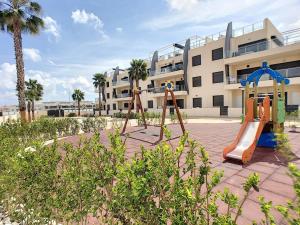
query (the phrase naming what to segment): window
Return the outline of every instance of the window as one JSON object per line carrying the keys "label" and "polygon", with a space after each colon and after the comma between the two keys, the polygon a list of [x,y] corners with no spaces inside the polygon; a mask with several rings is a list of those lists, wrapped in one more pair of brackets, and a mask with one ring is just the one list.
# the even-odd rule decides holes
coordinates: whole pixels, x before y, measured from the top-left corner
{"label": "window", "polygon": [[213,83],[223,83],[224,81],[224,72],[222,71],[218,71],[220,72],[214,72],[212,75],[214,76],[212,77]]}
{"label": "window", "polygon": [[192,59],[192,66],[196,66],[201,65],[201,55],[196,55],[198,56],[193,56]]}
{"label": "window", "polygon": [[224,96],[222,95],[215,95],[217,96],[213,96],[213,107],[225,106],[224,105]]}
{"label": "window", "polygon": [[148,108],[153,108],[153,100],[149,100],[148,103]]}
{"label": "window", "polygon": [[106,82],[106,87],[109,87],[109,82]]}
{"label": "window", "polygon": [[193,77],[192,79],[193,87],[201,87],[202,83],[201,78],[201,76],[197,76],[199,77]]}
{"label": "window", "polygon": [[193,98],[193,108],[202,108],[202,98]]}
{"label": "window", "polygon": [[107,99],[111,98],[110,97],[110,93],[107,93]]}
{"label": "window", "polygon": [[124,107],[126,110],[129,106],[129,103],[124,103]]}
{"label": "window", "polygon": [[116,110],[117,108],[115,102],[113,105],[113,110]]}
{"label": "window", "polygon": [[108,103],[107,107],[107,111],[111,110],[110,109],[110,105]]}
{"label": "window", "polygon": [[220,48],[212,50],[212,58],[213,62],[215,60],[223,59],[223,48]]}

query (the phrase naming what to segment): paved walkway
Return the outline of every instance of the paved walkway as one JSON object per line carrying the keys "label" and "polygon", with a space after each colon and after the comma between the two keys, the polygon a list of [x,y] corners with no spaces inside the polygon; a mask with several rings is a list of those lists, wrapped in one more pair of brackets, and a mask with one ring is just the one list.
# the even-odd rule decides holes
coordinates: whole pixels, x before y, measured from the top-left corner
{"label": "paved walkway", "polygon": [[[258,196],[263,195],[267,200],[272,201],[275,205],[280,204],[285,204],[288,199],[295,199],[295,194],[292,185],[292,180],[286,175],[287,171],[286,161],[278,152],[266,149],[256,149],[250,164],[244,165],[237,161],[223,161],[222,152],[224,147],[231,143],[235,138],[240,127],[240,123],[234,123],[210,124],[201,123],[197,124],[187,124],[185,125],[190,137],[203,145],[209,153],[213,169],[224,170],[224,177],[221,183],[216,189],[223,190],[226,186],[233,192],[241,197],[244,193],[242,187],[246,177],[252,172],[259,172],[261,179],[259,193],[252,191],[244,206],[243,215],[238,222],[240,224],[251,224],[252,219],[260,220],[264,216],[260,211],[260,207],[258,203]],[[127,130],[130,137],[126,139],[127,153],[127,157],[132,157],[136,152],[140,151],[140,146],[142,145],[147,148],[154,148],[153,143],[158,140],[159,128],[151,126],[146,131],[139,127],[132,127]],[[291,145],[296,157],[300,155],[300,133],[288,133]],[[167,125],[172,132],[172,136],[176,137],[181,135],[181,130],[179,125]],[[278,224],[283,224],[281,215],[275,211],[272,211]],[[78,137],[69,137],[63,141],[75,143],[78,143]],[[105,131],[101,136],[101,141],[105,143],[109,142]],[[300,166],[300,160],[296,158],[293,162]],[[178,139],[175,139],[170,142],[176,146]],[[223,207],[221,203],[220,207],[221,211]],[[91,134],[86,135],[91,137]]]}

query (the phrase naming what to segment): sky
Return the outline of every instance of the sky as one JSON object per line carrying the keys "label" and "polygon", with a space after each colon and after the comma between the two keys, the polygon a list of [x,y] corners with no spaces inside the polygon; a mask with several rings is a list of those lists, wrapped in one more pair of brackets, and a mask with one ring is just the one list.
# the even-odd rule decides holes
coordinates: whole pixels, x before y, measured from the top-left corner
{"label": "sky", "polygon": [[[131,60],[135,58],[149,58],[152,52],[166,45],[180,41],[194,35],[204,36],[225,30],[228,22],[232,21],[234,29],[250,24],[261,21],[265,18],[269,18],[278,29],[282,31],[300,27],[300,0],[206,0],[36,0],[43,8],[42,17],[45,23],[45,28],[37,36],[23,35],[23,49],[25,65],[25,79],[37,79],[44,87],[43,101],[68,101],[74,89],[78,88],[85,92],[85,99],[94,101],[97,96],[92,85],[93,74],[106,71],[116,67],[127,68]],[[11,34],[0,32],[0,105],[6,105],[17,104],[16,91],[16,75],[14,49]]]}

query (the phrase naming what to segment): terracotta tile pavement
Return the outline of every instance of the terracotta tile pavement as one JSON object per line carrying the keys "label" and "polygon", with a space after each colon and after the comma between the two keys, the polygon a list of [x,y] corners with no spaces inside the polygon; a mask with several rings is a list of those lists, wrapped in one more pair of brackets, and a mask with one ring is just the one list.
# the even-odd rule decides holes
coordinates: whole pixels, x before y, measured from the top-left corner
{"label": "terracotta tile pavement", "polygon": [[[189,137],[195,140],[205,147],[210,156],[211,164],[214,169],[224,170],[224,177],[221,182],[217,187],[218,190],[222,190],[222,188],[227,187],[232,191],[240,196],[243,195],[242,185],[246,177],[251,173],[256,172],[260,174],[261,181],[259,186],[260,190],[259,192],[252,191],[244,205],[243,216],[238,219],[238,224],[251,224],[252,219],[258,219],[263,217],[258,202],[258,196],[264,195],[266,200],[272,201],[276,204],[284,204],[288,198],[293,199],[296,197],[292,187],[292,181],[287,174],[287,161],[278,152],[268,149],[263,149],[257,148],[251,161],[246,165],[241,164],[241,162],[232,160],[224,162],[222,154],[223,149],[234,140],[241,125],[233,122],[229,124],[185,124],[186,129],[189,133]],[[158,140],[159,132],[159,128],[151,126],[146,130],[139,127],[130,127],[127,132],[129,137],[126,139],[127,155],[128,158],[132,157],[135,152],[140,152],[140,146],[142,145],[146,148],[155,148],[154,143]],[[288,133],[292,149],[296,156],[300,156],[300,133]],[[172,137],[177,137],[181,135],[181,131],[180,126],[175,124],[168,126],[172,133]],[[103,144],[108,145],[109,140],[107,136],[110,131],[104,131],[101,135],[101,140]],[[79,138],[75,136],[62,140],[66,142],[78,143]],[[278,224],[285,224],[280,215],[274,211],[274,216]],[[179,138],[170,141],[175,147],[179,140]],[[300,158],[293,160],[300,167]],[[91,133],[83,136],[91,137]],[[126,137],[122,137],[124,141]]]}

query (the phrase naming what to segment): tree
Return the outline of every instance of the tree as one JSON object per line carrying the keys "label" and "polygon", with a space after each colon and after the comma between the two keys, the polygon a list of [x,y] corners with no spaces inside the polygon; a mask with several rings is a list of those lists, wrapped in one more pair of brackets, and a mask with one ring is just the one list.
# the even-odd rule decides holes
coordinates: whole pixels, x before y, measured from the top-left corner
{"label": "tree", "polygon": [[99,116],[101,116],[101,93],[103,88],[105,88],[106,80],[106,79],[105,75],[100,73],[96,73],[93,78],[93,84],[95,88],[98,88],[99,100],[98,99],[99,103]]}
{"label": "tree", "polygon": [[28,33],[34,35],[39,33],[40,29],[44,27],[44,21],[40,18],[41,12],[41,6],[36,2],[28,0],[7,0],[0,3],[0,7],[2,8],[2,12],[0,14],[0,26],[1,30],[6,31],[12,34],[14,43],[15,56],[16,60],[17,78],[17,84],[16,86],[19,105],[19,109],[22,121],[26,121],[26,109],[25,86],[25,78],[24,65],[22,45],[22,33]]}
{"label": "tree", "polygon": [[[129,75],[130,79],[134,82],[135,80],[135,85],[136,89],[139,89],[139,80],[146,80],[148,75],[147,69],[147,65],[145,61],[141,59],[133,59],[130,64],[131,65],[129,69]],[[136,103],[136,112],[138,112],[138,107],[139,107]]]}
{"label": "tree", "polygon": [[84,101],[84,94],[85,96],[84,92],[80,91],[82,90],[76,89],[75,89],[73,94],[72,95],[72,99],[75,101],[77,101],[78,107],[78,116],[80,116],[80,103],[83,99]]}
{"label": "tree", "polygon": [[25,92],[25,96],[27,103],[27,113],[28,117],[27,119],[30,123],[31,121],[31,101],[33,97],[32,98],[32,93],[27,87],[27,90]]}
{"label": "tree", "polygon": [[[25,81],[26,89],[25,95],[28,102],[30,101],[30,103],[27,104],[29,108],[31,103],[32,120],[33,119],[34,121],[35,117],[35,101],[39,101],[42,99],[43,91],[43,86],[35,80],[29,79],[29,81]],[[30,108],[28,110],[30,114],[30,109]],[[29,119],[30,117],[30,116],[29,114]]]}

